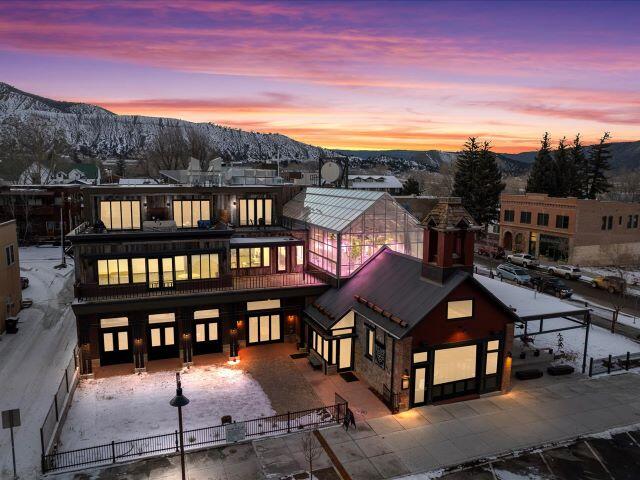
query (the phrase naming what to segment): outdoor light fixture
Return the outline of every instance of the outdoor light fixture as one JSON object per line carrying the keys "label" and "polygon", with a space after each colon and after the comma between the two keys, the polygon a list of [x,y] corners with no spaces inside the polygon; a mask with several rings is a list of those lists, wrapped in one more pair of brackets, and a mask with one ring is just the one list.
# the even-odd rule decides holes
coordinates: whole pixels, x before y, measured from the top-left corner
{"label": "outdoor light fixture", "polygon": [[230,364],[234,364],[239,361],[238,348],[237,333],[238,333],[236,328],[230,330],[230,339],[229,362]]}
{"label": "outdoor light fixture", "polygon": [[401,378],[401,387],[404,391],[405,390],[409,389],[410,385],[410,378],[407,370],[405,370]]}
{"label": "outdoor light fixture", "polygon": [[506,356],[508,357],[506,358],[512,358],[512,352],[510,351],[508,351]]}
{"label": "outdoor light fixture", "polygon": [[176,371],[176,381],[177,385],[176,390],[176,396],[169,402],[171,406],[178,408],[179,429],[180,439],[180,446],[181,466],[182,480],[186,480],[185,466],[184,447],[183,429],[182,408],[188,404],[189,404],[189,399],[184,396],[182,392],[180,373]]}

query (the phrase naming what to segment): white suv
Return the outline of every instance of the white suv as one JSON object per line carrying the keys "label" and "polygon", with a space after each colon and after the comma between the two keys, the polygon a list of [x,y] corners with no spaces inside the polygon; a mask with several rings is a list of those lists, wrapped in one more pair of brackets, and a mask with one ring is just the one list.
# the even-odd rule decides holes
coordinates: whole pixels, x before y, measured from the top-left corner
{"label": "white suv", "polygon": [[535,267],[539,266],[539,262],[532,255],[528,254],[520,253],[515,254],[507,255],[507,261],[514,264],[522,266],[527,268],[531,267]]}
{"label": "white suv", "polygon": [[572,279],[576,280],[580,278],[581,274],[581,270],[577,267],[569,265],[557,265],[548,267],[548,272],[554,275],[562,277],[566,279]]}

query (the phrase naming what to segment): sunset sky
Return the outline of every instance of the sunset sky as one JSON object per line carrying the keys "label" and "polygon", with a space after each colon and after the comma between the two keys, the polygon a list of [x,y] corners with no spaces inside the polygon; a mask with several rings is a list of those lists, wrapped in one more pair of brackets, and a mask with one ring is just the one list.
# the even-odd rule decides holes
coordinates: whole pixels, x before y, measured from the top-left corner
{"label": "sunset sky", "polygon": [[549,130],[554,140],[580,132],[588,143],[610,130],[614,141],[640,140],[640,2],[530,2],[280,2],[202,2],[178,1],[95,2],[65,1],[16,2],[0,1],[0,79],[22,90],[57,99],[95,103],[117,113],[175,117],[198,122],[210,122],[253,131],[283,133],[301,141],[330,148],[405,149],[458,149],[470,134],[490,140],[496,151],[516,152],[536,148],[543,133]]}

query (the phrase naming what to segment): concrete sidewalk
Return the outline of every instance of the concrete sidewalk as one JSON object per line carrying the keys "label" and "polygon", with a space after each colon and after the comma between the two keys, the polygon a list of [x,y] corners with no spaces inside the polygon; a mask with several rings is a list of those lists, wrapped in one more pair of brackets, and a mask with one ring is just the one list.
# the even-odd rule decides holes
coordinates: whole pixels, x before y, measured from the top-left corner
{"label": "concrete sidewalk", "polygon": [[322,430],[322,434],[339,460],[354,480],[370,480],[395,477],[413,473],[419,473],[530,447],[571,439],[581,435],[605,431],[611,428],[640,423],[640,375],[627,373],[619,375],[588,379],[577,377],[554,384],[542,383],[536,389],[535,382],[506,394],[446,405],[419,407],[403,413],[368,420],[359,424],[356,430],[346,431],[340,427]]}

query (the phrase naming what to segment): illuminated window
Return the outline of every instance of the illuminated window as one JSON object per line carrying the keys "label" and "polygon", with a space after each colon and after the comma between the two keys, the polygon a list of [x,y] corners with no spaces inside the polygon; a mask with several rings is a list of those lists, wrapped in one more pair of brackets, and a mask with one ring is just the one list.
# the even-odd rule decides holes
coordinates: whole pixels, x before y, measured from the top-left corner
{"label": "illuminated window", "polygon": [[249,268],[251,265],[250,260],[250,249],[248,248],[242,248],[240,249],[239,250],[239,267],[242,268]]}
{"label": "illuminated window", "polygon": [[427,362],[428,360],[428,352],[418,352],[413,354],[413,363],[420,363]]}
{"label": "illuminated window", "polygon": [[261,252],[261,248],[257,248],[255,247],[250,249],[251,250],[250,255],[250,266],[253,267],[260,267],[261,265],[261,261],[262,257]]}
{"label": "illuminated window", "polygon": [[219,278],[219,263],[218,254],[202,254],[200,255],[191,255],[191,262],[192,278],[195,279]]}
{"label": "illuminated window", "polygon": [[209,200],[178,200],[173,202],[173,217],[178,228],[196,228],[198,220],[210,220],[210,204]]}
{"label": "illuminated window", "polygon": [[365,356],[369,358],[373,358],[375,339],[375,330],[372,326],[366,325],[366,343]]}
{"label": "illuminated window", "polygon": [[175,267],[175,280],[187,280],[189,277],[187,262],[187,258],[185,254],[185,256],[178,256],[174,257]]}
{"label": "illuminated window", "polygon": [[106,285],[125,284],[129,283],[129,276],[128,259],[111,259],[107,260],[98,260],[98,285]]}
{"label": "illuminated window", "polygon": [[270,258],[269,247],[255,247],[251,248],[230,249],[230,269],[243,268],[249,268],[266,267],[270,266]]}
{"label": "illuminated window", "polygon": [[296,265],[303,265],[304,263],[304,247],[301,245],[297,245],[296,248]]}
{"label": "illuminated window", "polygon": [[100,219],[108,230],[123,230],[140,229],[140,201],[100,201]]}
{"label": "illuminated window", "polygon": [[277,259],[277,270],[280,271],[285,271],[287,267],[286,266],[287,263],[286,258],[286,247],[282,246],[279,246],[277,252],[278,252]]}
{"label": "illuminated window", "polygon": [[467,318],[472,317],[473,313],[473,300],[463,300],[461,301],[452,301],[448,302],[447,306],[448,306],[447,318],[452,319]]}
{"label": "illuminated window", "polygon": [[239,222],[240,226],[268,225],[272,225],[272,199],[240,199],[239,204]]}
{"label": "illuminated window", "polygon": [[132,279],[133,283],[142,283],[146,282],[146,262],[144,258],[131,258],[132,270]]}
{"label": "illuminated window", "polygon": [[263,247],[262,251],[263,257],[263,266],[268,267],[270,266],[270,248],[268,247]]}
{"label": "illuminated window", "polygon": [[499,350],[500,340],[494,340],[487,343],[487,351],[485,373],[487,375],[492,375],[497,373],[498,369]]}
{"label": "illuminated window", "polygon": [[237,249],[231,249],[230,252],[230,268],[232,269],[236,269],[237,267]]}
{"label": "illuminated window", "polygon": [[468,346],[436,350],[434,353],[435,359],[433,384],[437,385],[476,377],[476,345]]}

